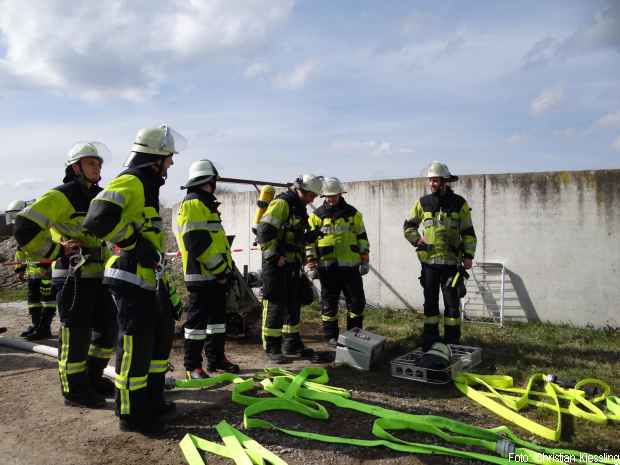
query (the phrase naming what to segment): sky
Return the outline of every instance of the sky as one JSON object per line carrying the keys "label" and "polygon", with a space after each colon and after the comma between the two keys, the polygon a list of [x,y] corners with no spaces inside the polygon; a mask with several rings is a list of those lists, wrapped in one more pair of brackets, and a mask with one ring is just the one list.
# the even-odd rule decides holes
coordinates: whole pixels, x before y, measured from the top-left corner
{"label": "sky", "polygon": [[186,137],[189,147],[176,158],[160,197],[168,204],[180,199],[191,161],[204,158],[214,161],[222,176],[285,182],[304,172],[338,177],[344,181],[414,177],[433,159],[446,162],[454,174],[467,174],[620,168],[620,0],[482,1],[242,0],[44,0],[0,0],[0,161],[0,210],[13,200],[34,198],[61,182],[67,152],[76,141],[93,140],[104,142],[112,151],[103,168],[103,185],[121,171],[137,129],[167,124]]}

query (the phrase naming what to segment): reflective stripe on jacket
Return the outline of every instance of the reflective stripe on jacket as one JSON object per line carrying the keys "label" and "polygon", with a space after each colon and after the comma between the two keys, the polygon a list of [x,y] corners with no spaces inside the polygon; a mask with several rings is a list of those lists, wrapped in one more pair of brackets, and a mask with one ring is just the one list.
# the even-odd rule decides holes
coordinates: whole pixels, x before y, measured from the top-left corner
{"label": "reflective stripe on jacket", "polygon": [[361,213],[342,198],[337,205],[330,207],[326,202],[308,217],[311,233],[316,233],[317,238],[306,247],[306,254],[308,259],[319,259],[319,266],[327,267],[335,265],[342,267],[354,267],[360,264],[362,255],[369,254],[369,244]]}
{"label": "reflective stripe on jacket", "polygon": [[179,208],[176,220],[177,224],[176,240],[181,254],[185,281],[187,286],[196,286],[216,279],[218,275],[226,273],[232,270],[232,260],[229,243],[222,225],[218,209],[219,203],[213,194],[198,190],[188,193]]}
{"label": "reflective stripe on jacket", "polygon": [[421,262],[429,264],[456,264],[463,258],[474,258],[477,241],[471,218],[471,210],[464,198],[456,194],[452,190],[448,190],[443,194],[429,194],[419,199],[412,208],[409,215],[404,224],[404,235],[411,244],[415,245],[421,236],[419,228],[425,236],[428,246],[418,247],[417,253]]}
{"label": "reflective stripe on jacket", "polygon": [[112,256],[105,264],[104,283],[111,285],[135,286],[148,290],[156,290],[156,278],[154,268],[141,266],[136,256],[136,245],[138,240],[146,240],[161,254],[164,249],[164,239],[163,222],[159,214],[159,189],[164,180],[152,172],[149,166],[143,168],[127,170],[111,181],[93,200],[85,222],[85,227],[98,237],[115,243],[121,250],[120,256]]}
{"label": "reflective stripe on jacket", "polygon": [[305,255],[305,249],[306,243],[305,234],[308,228],[308,217],[305,204],[301,201],[295,191],[286,191],[270,202],[257,227],[257,240],[261,248],[263,260],[270,261],[279,256],[285,257],[287,263],[302,263]]}
{"label": "reflective stripe on jacket", "polygon": [[79,180],[74,179],[45,193],[34,202],[19,213],[16,222],[15,236],[22,250],[26,253],[29,260],[52,259],[57,259],[54,263],[54,271],[66,269],[68,265],[68,260],[64,258],[58,259],[61,254],[60,242],[71,239],[77,240],[83,244],[83,254],[92,256],[81,268],[84,277],[102,277],[104,261],[110,254],[102,241],[85,230],[83,222],[91,201],[102,189],[96,185],[86,188]]}

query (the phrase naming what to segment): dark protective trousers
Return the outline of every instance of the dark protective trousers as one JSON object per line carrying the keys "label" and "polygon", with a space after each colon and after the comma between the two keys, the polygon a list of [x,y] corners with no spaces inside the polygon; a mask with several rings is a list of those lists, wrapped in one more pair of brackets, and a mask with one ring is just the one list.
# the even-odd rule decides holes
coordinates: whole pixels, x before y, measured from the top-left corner
{"label": "dark protective trousers", "polygon": [[461,330],[460,325],[460,302],[456,288],[450,287],[450,283],[457,271],[456,265],[431,265],[422,263],[421,283],[424,289],[424,312],[425,318],[422,338],[423,350],[428,350],[433,343],[441,340],[439,333],[439,292],[441,288],[444,301],[444,343],[449,344],[457,344],[460,339]]}
{"label": "dark protective trousers", "polygon": [[51,280],[38,278],[29,278],[27,284],[28,289],[27,294],[27,300],[29,312],[31,319],[33,328],[49,328],[55,314],[56,308],[56,300]]}
{"label": "dark protective trousers", "polygon": [[219,364],[224,358],[226,323],[226,286],[213,281],[202,286],[189,288],[189,301],[187,319],[184,325],[184,367],[189,371],[202,367],[202,351],[205,350],[209,365]]}
{"label": "dark protective trousers", "polygon": [[134,423],[143,424],[153,420],[156,412],[155,406],[163,401],[163,392],[166,372],[168,368],[168,360],[174,333],[174,320],[166,288],[162,284],[156,292],[134,287],[110,287],[118,313],[118,345],[116,355],[116,413],[121,419]]}
{"label": "dark protective trousers", "polygon": [[326,339],[338,338],[339,333],[338,320],[338,311],[340,296],[342,292],[344,294],[347,308],[348,309],[346,321],[347,330],[351,329],[355,327],[363,328],[363,313],[366,303],[362,279],[358,267],[333,267],[319,269],[319,277],[321,284],[321,310],[323,329]]}
{"label": "dark protective trousers", "polygon": [[71,277],[65,280],[55,282],[57,303],[61,324],[59,339],[59,371],[63,395],[84,394],[92,390],[92,384],[100,378],[112,354],[117,329],[115,307],[108,291],[102,284],[101,279],[83,279]]}
{"label": "dark protective trousers", "polygon": [[300,264],[286,264],[281,268],[273,264],[264,262],[262,271],[263,285],[263,315],[262,334],[263,346],[266,352],[277,354],[281,353],[283,344],[286,352],[295,352],[303,346],[300,336],[300,316],[301,304],[300,300],[301,270]]}

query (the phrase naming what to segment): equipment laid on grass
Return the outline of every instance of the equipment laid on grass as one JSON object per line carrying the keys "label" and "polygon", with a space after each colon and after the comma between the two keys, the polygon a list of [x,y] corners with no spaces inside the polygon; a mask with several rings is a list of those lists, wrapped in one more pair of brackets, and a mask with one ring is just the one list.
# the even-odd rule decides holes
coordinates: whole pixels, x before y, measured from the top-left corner
{"label": "equipment laid on grass", "polygon": [[[514,386],[512,377],[503,375],[482,375],[462,372],[455,379],[455,386],[468,397],[494,413],[514,423],[532,433],[549,440],[556,441],[560,439],[563,427],[562,416],[568,414],[581,419],[603,424],[610,420],[620,422],[620,398],[610,395],[610,386],[598,379],[587,378],[575,383],[569,388],[562,387],[555,376],[536,373],[530,377],[525,388],[519,388]],[[529,406],[544,408],[556,413],[556,428],[552,429],[527,418],[518,412]],[[542,385],[543,391],[538,391],[533,388]]]}
{"label": "equipment laid on grass", "polygon": [[385,337],[377,335],[359,328],[354,328],[339,335],[336,351],[335,364],[345,364],[357,369],[364,370],[369,370],[378,364],[383,354],[385,342]]}
{"label": "equipment laid on grass", "polygon": [[448,345],[450,352],[450,358],[449,365],[444,368],[437,369],[426,366],[422,363],[425,353],[420,347],[413,351],[396,358],[391,363],[391,375],[394,377],[427,383],[432,384],[446,384],[451,382],[454,377],[459,373],[477,366],[482,361],[482,349],[477,347],[464,346],[460,345]]}

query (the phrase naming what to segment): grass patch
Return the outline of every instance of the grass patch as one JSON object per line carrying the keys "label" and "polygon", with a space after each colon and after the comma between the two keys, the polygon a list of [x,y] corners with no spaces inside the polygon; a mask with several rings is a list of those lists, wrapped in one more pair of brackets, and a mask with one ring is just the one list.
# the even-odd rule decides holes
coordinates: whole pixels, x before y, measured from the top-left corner
{"label": "grass patch", "polygon": [[15,289],[0,289],[0,302],[8,302],[25,301],[27,298],[27,289],[25,286]]}
{"label": "grass patch", "polygon": [[[565,324],[537,323],[510,323],[501,328],[488,325],[465,324],[462,329],[461,344],[479,347],[483,349],[483,362],[472,371],[483,374],[499,374],[512,376],[517,386],[523,387],[530,376],[536,373],[554,374],[564,379],[597,378],[609,384],[613,394],[620,396],[620,328],[609,327],[598,329],[577,327]],[[364,325],[366,330],[386,336],[388,356],[390,360],[419,346],[423,323],[423,315],[419,312],[372,308],[366,310]],[[610,422],[605,426],[577,419],[575,436],[572,442],[561,442],[561,447],[590,450],[594,447],[603,447],[599,450],[620,451],[620,423]],[[302,319],[320,324],[320,310],[317,304],[303,308]],[[539,418],[554,421],[548,412],[532,409],[527,415],[534,419]],[[344,320],[346,312],[340,311],[340,328],[346,327]],[[463,398],[464,405],[472,405],[472,401]],[[523,431],[514,426],[515,431],[523,436]],[[504,419],[499,422],[509,424]]]}

